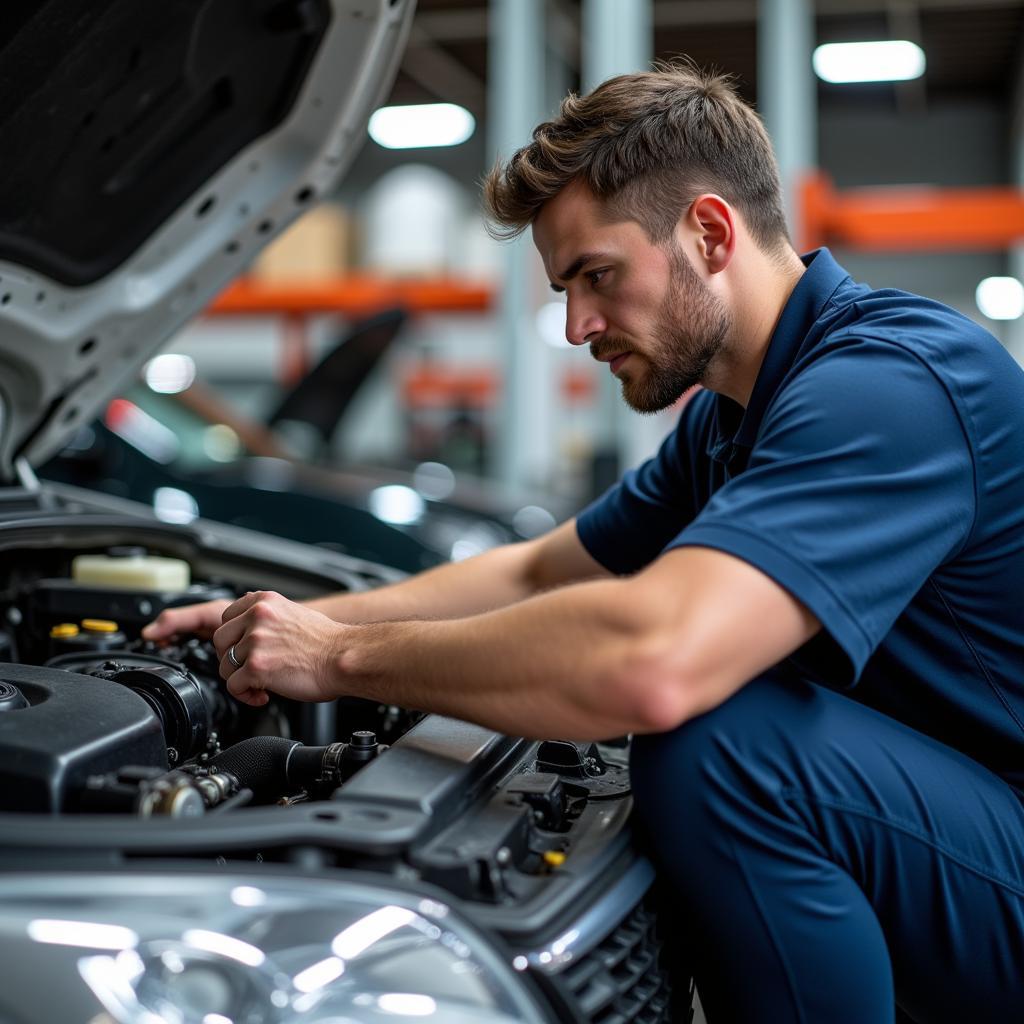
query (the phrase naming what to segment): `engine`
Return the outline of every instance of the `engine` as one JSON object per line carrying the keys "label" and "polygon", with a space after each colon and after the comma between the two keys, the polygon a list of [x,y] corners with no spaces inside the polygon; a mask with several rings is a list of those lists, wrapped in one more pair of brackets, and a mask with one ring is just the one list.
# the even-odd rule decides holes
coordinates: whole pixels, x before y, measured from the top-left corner
{"label": "engine", "polygon": [[[183,878],[207,878],[212,888],[246,878],[261,886],[336,875],[364,906],[379,906],[380,892],[419,892],[434,905],[446,892],[535,971],[562,1019],[604,1020],[613,1007],[636,1007],[638,1020],[675,1020],[652,894],[653,868],[632,848],[629,774],[624,741],[583,745],[556,739],[535,741],[502,735],[469,723],[356,699],[309,705],[275,697],[258,709],[238,702],[227,692],[212,645],[186,636],[160,647],[142,640],[141,629],[167,607],[234,597],[262,586],[302,599],[336,588],[360,589],[386,579],[296,551],[293,563],[265,556],[253,535],[234,544],[234,529],[206,535],[140,528],[127,518],[109,524],[54,522],[0,534],[0,806],[4,841],[0,857],[18,873],[33,872],[38,863],[123,878],[126,893],[153,867],[174,904]],[[194,931],[196,910],[192,902],[173,909],[177,920]],[[103,579],[78,571],[84,556],[97,558]],[[179,560],[189,572],[165,575],[158,559]],[[127,537],[148,550],[109,546]]]}
{"label": "engine", "polygon": [[[351,700],[335,706],[312,706],[276,699],[255,709],[233,700],[219,676],[217,655],[212,645],[194,638],[160,647],[141,638],[141,628],[165,608],[238,595],[220,583],[191,583],[178,576],[170,589],[153,589],[161,580],[143,578],[143,587],[65,577],[24,579],[12,594],[0,640],[0,758],[5,784],[0,789],[0,811],[192,816],[254,803],[292,803],[327,797],[411,726],[419,717],[397,709]],[[102,557],[116,569],[119,559],[155,563],[143,550],[115,548]]]}

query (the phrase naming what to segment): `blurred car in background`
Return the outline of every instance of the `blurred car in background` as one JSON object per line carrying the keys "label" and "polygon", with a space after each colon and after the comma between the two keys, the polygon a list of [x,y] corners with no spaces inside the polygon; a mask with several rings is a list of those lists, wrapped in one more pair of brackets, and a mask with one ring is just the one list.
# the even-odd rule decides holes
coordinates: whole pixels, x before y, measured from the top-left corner
{"label": "blurred car in background", "polygon": [[[548,497],[511,499],[494,484],[460,474],[438,461],[408,468],[355,466],[338,468],[322,460],[349,404],[407,320],[402,310],[388,310],[355,325],[315,368],[281,400],[264,424],[241,416],[211,388],[187,376],[187,386],[164,395],[141,383],[107,406],[103,419],[80,430],[68,445],[39,470],[43,477],[151,504],[164,520],[185,523],[199,516],[334,549],[411,573],[446,561],[466,558],[502,544],[538,536],[572,513],[567,504]],[[305,454],[295,454],[296,437],[304,440]]]}

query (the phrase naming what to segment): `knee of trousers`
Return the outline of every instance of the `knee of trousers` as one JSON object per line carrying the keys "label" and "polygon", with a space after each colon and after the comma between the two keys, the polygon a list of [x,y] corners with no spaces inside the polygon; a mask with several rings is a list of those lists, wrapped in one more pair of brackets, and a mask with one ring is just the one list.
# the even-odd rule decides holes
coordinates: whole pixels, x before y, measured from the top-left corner
{"label": "knee of trousers", "polygon": [[751,815],[784,813],[785,793],[790,786],[803,786],[830,741],[832,701],[844,699],[811,684],[787,680],[770,674],[754,679],[723,704],[667,733],[636,737],[631,748],[631,778],[637,810],[649,832],[664,831],[669,820],[674,828],[684,828],[687,822],[713,829],[749,822]]}

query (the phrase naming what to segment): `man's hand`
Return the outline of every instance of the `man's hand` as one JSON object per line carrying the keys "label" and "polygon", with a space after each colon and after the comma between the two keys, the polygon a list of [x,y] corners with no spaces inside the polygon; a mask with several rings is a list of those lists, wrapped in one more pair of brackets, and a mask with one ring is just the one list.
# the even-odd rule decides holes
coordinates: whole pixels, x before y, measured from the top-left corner
{"label": "man's hand", "polygon": [[176,608],[166,609],[142,630],[142,638],[152,641],[171,641],[186,635],[197,635],[202,639],[209,640],[221,625],[223,612],[232,603],[224,598]]}
{"label": "man's hand", "polygon": [[349,628],[304,605],[293,602],[274,592],[254,592],[247,595],[223,609],[222,624],[213,635],[213,642],[220,657],[220,674],[227,682],[229,692],[238,699],[253,706],[262,706],[269,700],[268,691],[302,701],[326,701],[339,695],[334,690],[337,660],[343,648],[342,634]]}

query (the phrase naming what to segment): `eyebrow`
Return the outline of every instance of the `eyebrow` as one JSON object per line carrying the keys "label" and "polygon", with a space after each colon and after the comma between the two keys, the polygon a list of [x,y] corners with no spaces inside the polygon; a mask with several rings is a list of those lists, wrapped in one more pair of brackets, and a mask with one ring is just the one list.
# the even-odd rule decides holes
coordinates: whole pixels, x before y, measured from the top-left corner
{"label": "eyebrow", "polygon": [[[568,281],[575,277],[586,264],[594,260],[605,259],[609,254],[599,251],[580,254],[566,269],[556,276],[559,280]],[[553,291],[558,292],[565,290],[551,281],[550,285]]]}

